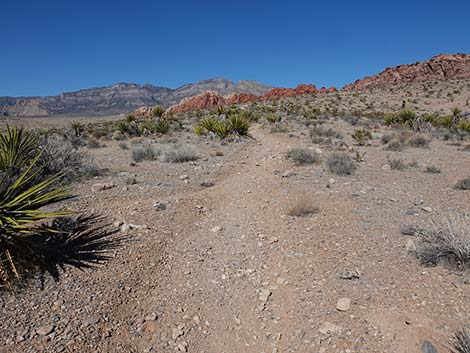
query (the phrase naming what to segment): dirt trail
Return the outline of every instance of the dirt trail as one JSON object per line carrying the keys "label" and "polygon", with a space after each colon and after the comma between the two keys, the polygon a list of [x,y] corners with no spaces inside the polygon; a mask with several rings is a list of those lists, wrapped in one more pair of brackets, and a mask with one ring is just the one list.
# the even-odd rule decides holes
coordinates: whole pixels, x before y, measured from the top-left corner
{"label": "dirt trail", "polygon": [[[6,337],[0,352],[166,352],[229,353],[252,352],[373,352],[420,353],[423,340],[429,340],[444,353],[450,332],[466,323],[470,310],[470,286],[463,284],[461,277],[441,267],[424,268],[406,250],[407,238],[399,234],[399,223],[428,219],[451,208],[466,208],[467,194],[448,189],[466,171],[459,166],[468,165],[468,152],[455,152],[455,147],[439,143],[428,150],[411,150],[403,153],[405,158],[436,162],[451,173],[434,176],[414,171],[399,172],[382,169],[387,153],[381,148],[367,147],[367,158],[353,176],[333,176],[320,164],[298,167],[285,159],[288,148],[306,145],[303,135],[272,134],[257,125],[251,128],[254,140],[222,146],[217,143],[198,144],[202,157],[197,163],[163,164],[154,161],[128,167],[129,154],[113,145],[94,152],[99,163],[117,172],[136,173],[139,181],[136,185],[118,187],[98,193],[90,193],[93,180],[76,186],[81,197],[73,206],[88,210],[95,209],[113,219],[147,226],[130,234],[130,239],[106,265],[84,273],[73,270],[57,283],[48,283],[45,290],[31,291],[0,298],[3,319],[0,328]],[[308,195],[320,211],[308,217],[287,216],[290,207],[300,195]],[[345,311],[337,311],[337,300],[348,297],[351,306]],[[417,197],[432,208],[432,214],[413,204]],[[152,206],[156,201],[165,201],[167,210],[156,211]],[[42,337],[37,331],[49,325],[54,327],[52,333]],[[201,187],[200,182],[209,180],[215,184],[211,187]],[[216,154],[222,148],[225,155]]]}
{"label": "dirt trail", "polygon": [[282,243],[289,240],[278,233],[283,224],[282,210],[277,203],[281,186],[275,172],[281,153],[287,149],[288,141],[261,138],[256,129],[253,135],[257,142],[238,153],[240,159],[232,162],[238,166],[231,170],[231,174],[217,181],[216,185],[197,197],[203,201],[203,207],[207,210],[198,221],[197,231],[184,235],[177,245],[181,253],[172,265],[173,273],[168,275],[168,289],[177,288],[176,293],[156,292],[157,298],[172,296],[171,301],[180,305],[196,323],[200,322],[204,329],[198,330],[191,324],[175,321],[175,327],[184,324],[189,331],[181,338],[188,340],[193,349],[208,352],[252,352],[271,351],[277,347],[283,351],[288,342],[281,334],[301,325],[293,314],[296,301],[294,292],[281,284],[283,269],[281,259],[285,256]]}

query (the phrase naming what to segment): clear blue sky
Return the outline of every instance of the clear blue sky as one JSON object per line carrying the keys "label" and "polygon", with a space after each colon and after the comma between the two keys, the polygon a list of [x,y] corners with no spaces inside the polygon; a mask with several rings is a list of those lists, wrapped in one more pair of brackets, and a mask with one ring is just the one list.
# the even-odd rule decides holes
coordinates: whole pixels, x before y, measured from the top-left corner
{"label": "clear blue sky", "polygon": [[318,86],[341,86],[365,75],[373,74],[389,66],[423,60],[442,52],[470,52],[469,0],[440,1],[402,0],[335,1],[331,0],[315,1],[258,1],[254,0],[224,1],[120,1],[80,0],[40,1],[0,0],[2,23],[0,33],[0,95],[50,95],[73,90],[122,82],[150,83],[174,88],[185,83],[216,77],[226,77],[234,80],[253,79],[277,86],[294,86],[301,82],[314,83]]}

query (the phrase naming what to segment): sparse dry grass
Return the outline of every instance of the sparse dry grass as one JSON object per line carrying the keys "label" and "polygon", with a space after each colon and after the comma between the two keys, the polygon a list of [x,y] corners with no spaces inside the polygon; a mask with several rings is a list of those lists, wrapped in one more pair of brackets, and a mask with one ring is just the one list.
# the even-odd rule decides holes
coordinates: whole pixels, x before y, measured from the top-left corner
{"label": "sparse dry grass", "polygon": [[295,164],[299,165],[303,165],[317,163],[320,161],[320,157],[319,153],[316,152],[308,149],[302,148],[294,148],[287,151],[287,158],[291,159]]}
{"label": "sparse dry grass", "polygon": [[339,175],[351,175],[355,172],[356,168],[356,164],[352,158],[346,153],[342,153],[334,152],[328,156],[325,162],[327,167],[330,172]]}
{"label": "sparse dry grass", "polygon": [[311,197],[305,195],[301,195],[292,203],[288,211],[288,215],[294,217],[305,217],[319,212],[319,207],[315,206],[313,201]]}
{"label": "sparse dry grass", "polygon": [[434,266],[442,263],[450,267],[462,270],[470,268],[470,216],[466,214],[451,213],[448,217],[434,221],[429,228],[425,228],[419,233],[420,241],[417,248],[416,255],[423,264],[430,266]]}

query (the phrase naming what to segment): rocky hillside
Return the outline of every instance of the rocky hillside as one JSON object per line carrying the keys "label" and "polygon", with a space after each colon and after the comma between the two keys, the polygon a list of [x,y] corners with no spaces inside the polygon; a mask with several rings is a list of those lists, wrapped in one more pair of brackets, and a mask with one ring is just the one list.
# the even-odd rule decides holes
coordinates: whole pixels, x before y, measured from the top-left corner
{"label": "rocky hillside", "polygon": [[[169,111],[175,113],[180,113],[197,110],[200,110],[216,106],[236,104],[237,103],[246,103],[256,101],[262,101],[308,94],[332,92],[336,91],[335,87],[318,89],[312,84],[301,84],[294,88],[274,88],[260,95],[244,93],[233,94],[225,97],[221,94],[217,92],[207,91],[195,96],[184,99],[179,103],[169,108]],[[135,115],[140,115],[139,111],[135,111]]]}
{"label": "rocky hillside", "polygon": [[160,104],[167,107],[179,103],[182,99],[194,96],[209,90],[225,95],[237,93],[262,94],[273,88],[254,81],[240,81],[236,84],[230,80],[222,78],[218,78],[185,85],[176,89],[148,85],[140,85],[132,83],[119,83],[111,86],[86,89],[75,92],[65,93],[56,96],[38,97],[0,97],[0,115],[7,116],[39,116],[72,115],[95,116],[125,113],[142,106],[155,105]]}
{"label": "rocky hillside", "polygon": [[470,78],[470,54],[442,54],[434,57],[427,61],[387,68],[381,73],[358,80],[351,84],[346,85],[343,89],[363,89],[370,86],[382,86],[394,84],[420,81],[437,80],[466,79]]}

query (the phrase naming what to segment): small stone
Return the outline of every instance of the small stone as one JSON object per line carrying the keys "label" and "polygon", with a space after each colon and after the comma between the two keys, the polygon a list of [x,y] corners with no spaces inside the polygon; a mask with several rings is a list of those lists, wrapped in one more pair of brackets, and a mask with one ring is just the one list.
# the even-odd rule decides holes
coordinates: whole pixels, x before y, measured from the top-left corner
{"label": "small stone", "polygon": [[268,289],[262,289],[260,293],[259,298],[262,302],[267,302],[269,297],[271,296],[272,292]]}
{"label": "small stone", "polygon": [[45,325],[36,329],[37,334],[41,335],[42,336],[46,336],[53,332],[55,328],[53,325]]}
{"label": "small stone", "polygon": [[153,206],[157,211],[161,211],[166,210],[166,206],[167,207],[165,203],[161,202],[155,202],[153,205]]}
{"label": "small stone", "polygon": [[340,277],[341,279],[348,280],[355,280],[360,278],[360,276],[358,272],[356,271],[351,271],[347,270],[341,274]]}
{"label": "small stone", "polygon": [[172,331],[172,339],[175,340],[184,334],[184,331],[182,329],[178,328],[173,328]]}
{"label": "small stone", "polygon": [[122,233],[126,233],[130,231],[131,229],[130,225],[126,223],[125,223],[121,226],[120,230]]}
{"label": "small stone", "polygon": [[351,299],[349,298],[340,298],[337,303],[337,307],[336,305],[337,310],[342,311],[346,311],[350,309]]}
{"label": "small stone", "polygon": [[422,210],[428,213],[431,213],[432,212],[432,208],[430,207],[421,207]]}
{"label": "small stone", "polygon": [[436,347],[431,343],[429,341],[425,340],[422,345],[422,353],[438,353],[438,351]]}
{"label": "small stone", "polygon": [[216,233],[221,232],[223,228],[220,226],[213,226],[215,227],[211,228],[211,232]]}
{"label": "small stone", "polygon": [[189,178],[189,176],[185,174],[183,175],[182,175],[178,178],[181,180],[188,180]]}

